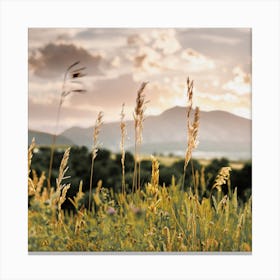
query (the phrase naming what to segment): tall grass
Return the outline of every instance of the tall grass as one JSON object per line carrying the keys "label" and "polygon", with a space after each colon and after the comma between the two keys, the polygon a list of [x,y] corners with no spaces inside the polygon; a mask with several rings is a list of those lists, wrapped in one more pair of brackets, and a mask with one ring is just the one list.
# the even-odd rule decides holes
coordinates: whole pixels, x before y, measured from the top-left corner
{"label": "tall grass", "polygon": [[89,211],[91,208],[92,190],[93,173],[94,169],[94,161],[97,155],[98,149],[98,143],[99,145],[98,139],[102,123],[103,123],[103,113],[101,112],[99,112],[95,123],[93,135],[93,139],[92,156],[91,162],[90,179],[89,197],[88,206]]}
{"label": "tall grass", "polygon": [[69,66],[65,71],[63,80],[61,93],[56,116],[55,125],[55,129],[52,138],[51,148],[50,159],[48,177],[48,184],[49,190],[51,187],[51,180],[53,161],[55,147],[57,136],[60,119],[61,109],[66,97],[73,93],[78,93],[80,94],[85,93],[85,89],[81,87],[82,85],[79,79],[85,76],[86,74],[82,72],[87,68],[85,67],[76,68],[80,62],[78,61]]}
{"label": "tall grass", "polygon": [[145,99],[144,90],[148,83],[149,82],[143,82],[140,87],[137,93],[136,104],[133,116],[134,118],[135,143],[134,152],[134,171],[133,178],[132,191],[134,192],[138,190],[140,190],[140,183],[141,177],[140,172],[141,168],[140,167],[141,163],[140,154],[140,149],[142,141],[143,122],[144,120],[145,102],[146,104]]}
{"label": "tall grass", "polygon": [[[121,153],[122,183],[121,195],[113,191],[111,186],[104,187],[99,180],[93,194],[93,187],[94,161],[97,155],[99,144],[98,140],[103,120],[103,113],[99,112],[94,126],[89,188],[88,210],[82,189],[84,184],[80,181],[79,190],[75,196],[68,198],[74,207],[75,212],[64,211],[62,206],[66,199],[70,184],[63,184],[63,180],[67,179],[68,163],[71,148],[66,149],[60,165],[56,182],[56,189],[44,186],[45,176],[43,172],[39,178],[32,168],[33,151],[36,145],[34,139],[28,150],[28,193],[30,197],[29,218],[28,223],[29,251],[178,251],[251,251],[252,241],[252,223],[251,198],[245,203],[238,203],[237,188],[232,192],[230,185],[230,167],[224,167],[220,170],[210,191],[210,195],[206,188],[204,169],[200,170],[193,170],[194,193],[191,187],[185,189],[185,181],[186,169],[191,159],[193,151],[198,144],[199,108],[195,108],[193,118],[191,117],[193,90],[193,82],[188,77],[187,82],[188,95],[187,114],[187,134],[188,140],[184,163],[183,183],[176,183],[173,176],[171,185],[160,184],[160,172],[159,163],[155,156],[151,158],[152,163],[150,182],[143,182],[143,187],[140,186],[140,150],[144,118],[145,98],[143,93],[147,83],[143,83],[137,93],[134,115],[135,143],[133,184],[132,193],[126,193],[125,184],[125,143],[126,129],[124,107],[122,105],[120,126],[121,130]],[[224,190],[226,183],[228,188],[225,195]]]}
{"label": "tall grass", "polygon": [[126,192],[125,187],[125,183],[126,185],[125,178],[125,149],[124,145],[125,145],[126,129],[126,124],[124,120],[125,116],[124,109],[125,105],[124,103],[122,104],[121,117],[120,127],[121,129],[121,140],[120,144],[121,154],[122,175],[122,193],[124,197]]}
{"label": "tall grass", "polygon": [[[82,184],[80,184],[79,190],[75,197],[71,200],[76,209],[76,213],[63,211],[62,206],[65,201],[67,191],[70,186],[61,184],[67,170],[67,162],[70,150],[67,149],[60,166],[56,192],[51,195],[51,204],[43,193],[38,197],[34,196],[30,202],[28,225],[28,245],[29,251],[95,251],[100,252],[104,251],[135,252],[186,252],[191,251],[210,252],[239,251],[244,252],[252,250],[252,224],[251,197],[246,203],[238,205],[237,192],[236,188],[231,197],[224,195],[222,187],[219,191],[221,195],[221,199],[214,195],[210,197],[201,197],[194,194],[190,189],[186,192],[181,192],[181,185],[175,184],[174,179],[170,186],[159,185],[159,165],[156,158],[152,158],[152,166],[151,179],[140,192],[127,194],[124,198],[113,192],[103,187],[100,181],[94,195],[95,212],[87,211],[81,206],[83,199]],[[222,171],[213,186],[214,190],[224,182],[220,177],[230,180],[230,175],[225,177]]]}
{"label": "tall grass", "polygon": [[[188,164],[191,159],[193,150],[198,147],[198,137],[199,121],[200,117],[199,112],[199,107],[196,107],[194,113],[193,121],[191,121],[191,114],[193,102],[193,81],[191,81],[188,77],[187,79],[187,107],[186,105],[187,113],[187,149],[186,149],[184,165],[182,183],[182,189],[184,189],[185,181],[186,171]],[[193,173],[193,181],[195,182],[194,170]],[[193,167],[192,165],[192,169],[193,171]]]}
{"label": "tall grass", "polygon": [[68,169],[67,164],[69,159],[70,149],[71,148],[67,148],[65,151],[60,165],[58,177],[56,180],[56,191],[53,197],[51,202],[52,204],[57,206],[58,218],[58,225],[63,225],[63,213],[61,209],[62,204],[65,202],[66,198],[66,194],[69,188],[70,188],[70,184],[64,185],[66,184],[62,184],[62,181],[71,177],[65,175]]}

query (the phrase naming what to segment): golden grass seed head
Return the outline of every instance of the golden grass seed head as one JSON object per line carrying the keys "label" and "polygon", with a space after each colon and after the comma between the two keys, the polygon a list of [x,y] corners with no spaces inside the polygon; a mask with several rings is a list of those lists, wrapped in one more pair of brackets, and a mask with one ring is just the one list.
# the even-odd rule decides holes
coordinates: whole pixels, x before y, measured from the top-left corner
{"label": "golden grass seed head", "polygon": [[98,114],[95,124],[94,128],[93,137],[93,153],[95,152],[97,151],[95,151],[98,144],[98,137],[100,133],[101,127],[101,126],[103,123],[103,112],[100,111]]}
{"label": "golden grass seed head", "polygon": [[149,82],[143,82],[140,87],[137,93],[135,110],[134,111],[134,123],[136,134],[136,140],[138,144],[141,144],[142,142],[142,134],[144,117],[145,106],[144,108],[145,102],[145,96],[143,93],[145,88],[148,83]]}
{"label": "golden grass seed head", "polygon": [[231,167],[222,167],[219,172],[217,176],[216,177],[215,182],[212,188],[212,189],[216,189],[215,188],[219,191],[223,190],[222,189],[222,186],[229,180],[230,176]]}
{"label": "golden grass seed head", "polygon": [[186,106],[187,112],[187,147],[185,155],[184,172],[185,173],[186,168],[192,156],[192,153],[195,148],[197,148],[199,142],[198,141],[198,132],[199,128],[200,112],[199,107],[196,107],[194,112],[193,123],[191,120],[191,113],[193,101],[193,81],[191,81],[188,76],[187,81],[187,108]]}
{"label": "golden grass seed head", "polygon": [[157,159],[153,156],[151,156],[152,162],[152,169],[151,184],[154,186],[158,186],[159,182],[159,163]]}
{"label": "golden grass seed head", "polygon": [[62,180],[67,178],[69,177],[65,177],[65,173],[66,173],[68,169],[67,165],[69,157],[70,151],[70,147],[68,147],[65,151],[60,165],[58,178],[57,179],[57,188],[61,188],[60,187]]}
{"label": "golden grass seed head", "polygon": [[33,151],[36,145],[35,140],[35,138],[33,138],[31,143],[28,149],[28,177],[30,173],[31,164],[33,153]]}

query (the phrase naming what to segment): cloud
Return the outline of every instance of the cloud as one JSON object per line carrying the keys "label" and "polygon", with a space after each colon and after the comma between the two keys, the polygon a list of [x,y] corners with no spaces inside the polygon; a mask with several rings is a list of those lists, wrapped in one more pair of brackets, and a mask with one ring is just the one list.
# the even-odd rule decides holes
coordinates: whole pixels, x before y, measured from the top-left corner
{"label": "cloud", "polygon": [[211,111],[212,110],[220,110],[227,111],[232,113],[243,117],[250,118],[251,116],[251,101],[250,96],[246,95],[242,95],[242,96],[227,92],[225,93],[214,94],[209,92],[203,92],[195,91],[194,95],[195,103],[200,106],[201,110]]}
{"label": "cloud", "polygon": [[132,34],[127,37],[127,45],[131,47],[136,46],[144,45],[149,43],[151,41],[149,36],[146,34],[142,33],[138,33],[136,34]]}
{"label": "cloud", "polygon": [[246,118],[251,119],[252,115],[251,117],[251,112],[250,108],[243,106],[245,107],[237,107],[232,110],[232,114],[233,113],[242,117]]}
{"label": "cloud", "polygon": [[250,42],[249,37],[250,39],[251,33],[251,29],[247,28],[188,28],[186,29],[178,29],[178,37],[180,42],[184,42],[187,41],[192,44],[195,43],[199,43],[200,46],[206,48],[209,46],[204,43],[219,45],[224,47],[228,50],[229,48],[236,47],[246,41]]}
{"label": "cloud", "polygon": [[164,55],[168,55],[176,53],[176,52],[182,48],[181,44],[179,42],[176,37],[176,32],[174,29],[160,30],[161,29],[153,31],[152,34],[153,38],[154,36],[153,48],[160,50],[163,54]]}
{"label": "cloud", "polygon": [[190,48],[188,48],[181,52],[181,58],[187,62],[190,69],[190,71],[194,71],[195,72],[204,70],[210,70],[215,68],[215,64],[214,61],[208,58],[202,54]]}
{"label": "cloud", "polygon": [[162,111],[176,105],[184,105],[186,101],[185,91],[184,88],[184,84],[179,82],[175,80],[170,80],[170,82],[165,84],[163,84],[159,82],[152,82],[149,87],[147,91],[147,94],[149,97],[151,107],[155,107],[158,111]]}
{"label": "cloud", "polygon": [[29,97],[32,97],[32,100],[37,102],[45,102],[49,103],[53,98],[58,98],[60,95],[60,90],[62,85],[62,81],[50,81],[43,79],[35,77],[29,77],[29,86],[28,84]]}
{"label": "cloud", "polygon": [[111,62],[111,66],[115,68],[119,68],[121,64],[121,60],[119,56],[115,56],[112,60]]}
{"label": "cloud", "polygon": [[129,29],[113,28],[89,28],[87,29],[80,29],[73,37],[73,42],[78,45],[81,45],[91,50],[106,50],[104,51],[110,50],[110,52],[114,52],[114,50],[122,47],[126,45],[126,36],[130,33]]}
{"label": "cloud", "polygon": [[212,71],[216,66],[215,62],[211,59],[200,53],[192,49],[188,49],[182,50],[175,54],[164,54],[160,51],[152,47],[148,46],[143,46],[140,48],[138,48],[137,52],[133,55],[129,57],[133,62],[134,69],[133,70],[135,79],[137,80],[150,79],[152,75],[157,75],[161,74],[168,75],[177,73],[186,73],[186,70],[190,74]]}
{"label": "cloud", "polygon": [[29,28],[28,31],[28,45],[29,51],[31,51],[41,47],[50,43],[51,42],[56,44],[63,43],[69,43],[73,42],[73,39],[80,29],[76,28]]}
{"label": "cloud", "polygon": [[176,105],[185,106],[186,100],[186,76],[194,80],[195,88],[194,95],[195,105],[200,105],[201,109],[214,110],[226,110],[232,112],[234,108],[239,108],[236,112],[241,114],[250,109],[251,83],[251,31],[247,29],[209,28],[196,29],[114,28],[46,29],[42,28],[29,30],[29,70],[30,123],[39,128],[52,128],[52,120],[55,116],[60,94],[62,80],[64,72],[68,66],[77,60],[81,60],[81,66],[86,66],[88,75],[82,79],[83,87],[88,91],[82,95],[75,94],[68,96],[63,105],[61,127],[68,127],[73,125],[86,126],[92,125],[98,110],[104,111],[104,121],[118,121],[122,102],[126,103],[127,120],[132,118],[137,90],[142,81],[150,81],[144,93],[149,101],[146,114],[159,114],[164,110]]}
{"label": "cloud", "polygon": [[54,78],[63,74],[69,65],[76,61],[80,61],[82,65],[86,66],[88,75],[102,75],[102,71],[100,69],[100,65],[103,58],[102,53],[98,53],[92,54],[87,51],[81,47],[78,47],[73,44],[56,44],[50,43],[39,49],[37,52],[32,54],[29,58],[29,66],[31,71],[36,75],[40,77],[47,78]]}
{"label": "cloud", "polygon": [[127,35],[127,45],[125,49],[124,57],[129,61],[127,62],[132,62],[132,70],[134,77],[137,81],[145,79],[149,79],[153,76],[158,75],[164,72],[169,71],[174,69],[175,65],[174,61],[178,52],[182,49],[182,47],[177,38],[177,34],[175,29],[137,29],[138,32]]}
{"label": "cloud", "polygon": [[182,47],[176,36],[176,30],[174,29],[140,29],[137,33],[129,35],[127,38],[127,42],[128,46],[135,47],[139,47],[148,46],[153,49],[164,55],[168,55],[176,53],[176,52],[182,48]]}
{"label": "cloud", "polygon": [[247,73],[246,73],[239,67],[235,67],[232,71],[233,75],[234,75],[233,79],[229,81],[225,84],[223,85],[223,89],[231,91],[239,95],[247,95],[251,93],[251,75]]}
{"label": "cloud", "polygon": [[251,29],[245,28],[188,28],[186,29],[177,29],[177,37],[182,46],[193,49],[199,52],[204,54],[205,56],[210,57],[218,63],[221,64],[221,67],[225,67],[231,69],[236,65],[236,61],[238,61],[244,70],[249,72],[251,69],[251,45],[252,40],[251,33]]}
{"label": "cloud", "polygon": [[220,44],[225,44],[234,46],[240,43],[241,40],[240,37],[227,37],[219,35],[211,34],[202,34],[201,37],[202,38],[205,40],[209,41],[213,43]]}
{"label": "cloud", "polygon": [[227,92],[228,93],[220,94],[206,93],[202,92],[198,92],[194,95],[197,96],[201,98],[205,98],[210,100],[218,102],[223,101],[233,103],[237,103],[239,102],[239,98],[235,95]]}
{"label": "cloud", "polygon": [[135,69],[138,70],[143,71],[148,74],[159,73],[163,67],[162,63],[160,62],[162,57],[160,56],[162,55],[150,47],[145,46],[140,49],[133,59],[133,64]]}

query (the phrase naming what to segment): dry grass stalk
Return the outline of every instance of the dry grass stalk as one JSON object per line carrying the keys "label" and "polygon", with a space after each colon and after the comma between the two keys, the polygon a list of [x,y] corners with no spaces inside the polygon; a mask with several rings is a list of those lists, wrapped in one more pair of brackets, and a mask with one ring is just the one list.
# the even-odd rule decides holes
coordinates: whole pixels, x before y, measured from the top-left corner
{"label": "dry grass stalk", "polygon": [[37,185],[37,184],[39,180],[36,170],[32,170],[32,179],[34,184]]}
{"label": "dry grass stalk", "polygon": [[134,162],[135,160],[134,169],[133,182],[132,191],[140,190],[140,163],[141,165],[140,158],[140,146],[142,142],[143,120],[144,122],[145,100],[144,90],[148,82],[143,82],[140,87],[137,93],[136,104],[136,106],[134,112],[134,119],[135,139],[135,143]]}
{"label": "dry grass stalk", "polygon": [[70,151],[70,147],[65,150],[62,160],[61,161],[61,162],[59,170],[59,174],[56,180],[56,188],[55,192],[53,188],[51,188],[50,193],[51,204],[54,206],[58,204],[60,199],[62,189],[66,186],[62,184],[62,182],[63,180],[68,178],[71,176],[65,176],[65,172],[66,173],[68,169],[67,165],[69,157]]}
{"label": "dry grass stalk", "polygon": [[63,214],[61,208],[62,205],[66,199],[66,195],[69,188],[70,188],[70,184],[64,185],[66,184],[62,184],[62,181],[70,177],[71,176],[65,176],[66,171],[67,173],[68,167],[67,165],[68,163],[70,151],[70,147],[65,150],[65,151],[62,159],[60,165],[58,177],[56,180],[56,190],[53,194],[49,195],[51,196],[51,204],[54,208],[57,207],[58,214],[57,219],[57,225],[62,225],[63,223]]}
{"label": "dry grass stalk", "polygon": [[189,121],[188,130],[188,141],[187,148],[185,156],[185,160],[184,169],[185,170],[192,156],[192,153],[195,148],[197,148],[198,144],[198,139],[197,141],[198,136],[199,122],[199,107],[196,107],[195,110],[194,120],[192,124],[191,123],[188,119],[188,123]]}
{"label": "dry grass stalk", "polygon": [[61,207],[63,203],[64,203],[66,199],[66,195],[69,188],[70,188],[70,184],[66,184],[68,185],[64,186],[61,192],[61,194],[58,201],[58,222],[59,224],[63,224],[63,212],[61,211]]}
{"label": "dry grass stalk", "polygon": [[187,82],[188,99],[187,102],[187,139],[188,139],[187,143],[187,147],[185,155],[184,169],[183,178],[182,188],[184,188],[184,183],[186,171],[188,164],[191,159],[193,150],[198,147],[198,132],[199,128],[200,112],[199,107],[196,107],[195,109],[193,121],[192,123],[191,118],[191,113],[193,101],[192,102],[193,94],[193,81],[191,81],[188,77]]}
{"label": "dry grass stalk", "polygon": [[189,121],[190,117],[190,114],[192,109],[193,101],[193,81],[190,81],[189,76],[187,79],[187,93],[188,97],[187,95],[188,100],[187,101],[187,118]]}
{"label": "dry grass stalk", "polygon": [[166,226],[162,229],[162,233],[165,237],[166,241],[166,251],[167,251],[171,252],[172,250],[172,244],[170,231],[168,227]]}
{"label": "dry grass stalk", "polygon": [[65,172],[66,173],[68,169],[67,165],[70,153],[70,147],[65,150],[65,151],[60,165],[58,178],[56,180],[57,190],[59,190],[61,186],[62,180],[69,178],[69,176],[65,176]]}
{"label": "dry grass stalk", "polygon": [[[69,66],[66,70],[64,74],[64,78],[63,81],[61,94],[56,117],[55,128],[54,133],[52,139],[51,149],[50,160],[48,176],[48,187],[50,190],[51,186],[51,179],[53,160],[55,147],[57,136],[57,132],[59,125],[61,109],[63,104],[66,97],[73,93],[77,93],[81,94],[85,93],[85,89],[81,88],[80,89],[81,83],[78,79],[82,77],[86,76],[86,74],[82,72],[87,68],[83,67],[79,68],[74,68],[81,62],[77,61]],[[74,86],[75,83],[78,86]]]}
{"label": "dry grass stalk", "polygon": [[157,159],[153,156],[152,157],[152,171],[151,184],[154,186],[158,186],[159,182],[159,163]]}
{"label": "dry grass stalk", "polygon": [[42,190],[45,179],[46,179],[45,173],[44,170],[41,174],[41,175],[36,184],[36,187],[35,198],[37,201],[40,200],[41,196],[41,190]]}
{"label": "dry grass stalk", "polygon": [[73,205],[78,212],[79,204],[80,200],[83,198],[84,194],[82,190],[83,185],[83,181],[81,180],[79,184],[79,190],[73,198],[72,200],[72,198],[68,198],[69,200]]}
{"label": "dry grass stalk", "polygon": [[[194,173],[195,173],[194,177],[195,179],[194,185],[195,193],[196,197],[198,197],[198,193],[199,179],[199,171],[197,170],[196,169]],[[193,168],[193,165],[192,166]]]}
{"label": "dry grass stalk", "polygon": [[126,192],[125,187],[125,151],[124,147],[125,139],[127,133],[126,128],[126,124],[124,120],[125,116],[124,109],[125,104],[123,102],[122,106],[121,117],[120,129],[121,127],[121,141],[120,145],[121,151],[121,156],[122,174],[122,193],[124,197]]}
{"label": "dry grass stalk", "polygon": [[205,193],[206,189],[205,173],[205,166],[202,166],[200,174],[200,183],[202,195]]}
{"label": "dry grass stalk", "polygon": [[31,143],[28,149],[28,195],[35,195],[35,199],[39,200],[41,195],[41,191],[46,177],[45,176],[45,172],[43,171],[39,179],[35,170],[32,170],[32,180],[29,176],[31,171],[31,165],[33,154],[33,152],[36,146],[35,139],[33,138]]}
{"label": "dry grass stalk", "polygon": [[28,177],[30,174],[31,168],[31,164],[33,153],[33,151],[36,145],[35,143],[35,139],[33,138],[31,143],[28,149]]}
{"label": "dry grass stalk", "polygon": [[[158,202],[161,200],[158,200],[159,190],[159,163],[155,157],[153,156],[151,156],[152,162],[152,169],[151,178],[151,182],[146,185],[146,194],[151,198],[153,198],[154,202]],[[150,205],[150,209],[155,210],[156,210],[155,205]]]}
{"label": "dry grass stalk", "polygon": [[222,167],[219,172],[219,173],[216,177],[214,185],[212,186],[212,190],[215,189],[216,189],[220,192],[222,190],[222,186],[227,183],[230,177],[230,175],[231,167]]}
{"label": "dry grass stalk", "polygon": [[94,128],[93,137],[92,158],[91,165],[90,183],[89,198],[88,207],[89,211],[91,208],[91,204],[92,188],[93,173],[94,165],[94,161],[97,155],[98,149],[98,137],[100,133],[101,126],[103,122],[103,114],[104,113],[100,112],[98,114]]}
{"label": "dry grass stalk", "polygon": [[76,217],[75,230],[74,232],[76,235],[79,234],[80,230],[85,224],[84,218],[86,213],[85,214],[85,209],[82,207],[78,212]]}
{"label": "dry grass stalk", "polygon": [[33,180],[29,177],[31,169],[31,163],[33,155],[33,151],[35,147],[35,139],[33,138],[31,143],[28,149],[28,195],[32,195],[35,194],[36,190],[35,183],[34,185],[34,180]]}

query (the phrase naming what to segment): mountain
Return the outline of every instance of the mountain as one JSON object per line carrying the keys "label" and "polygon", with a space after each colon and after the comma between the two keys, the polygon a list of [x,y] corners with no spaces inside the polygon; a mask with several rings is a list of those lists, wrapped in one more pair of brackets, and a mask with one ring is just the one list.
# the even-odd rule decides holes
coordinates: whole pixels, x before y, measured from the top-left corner
{"label": "mountain", "polygon": [[[206,112],[202,111],[200,114],[199,145],[194,155],[201,157],[208,158],[225,156],[234,159],[244,159],[251,158],[251,120],[240,117],[224,111],[214,111]],[[157,116],[149,116],[145,119],[143,129],[143,143],[140,150],[144,153],[154,153],[152,152],[167,154],[171,153],[181,155],[185,152],[187,140],[186,123],[186,108],[182,107],[174,107]],[[99,140],[103,147],[115,151],[119,151],[120,135],[120,122],[104,123],[100,133]],[[92,146],[93,127],[87,128],[73,127],[66,130],[60,135],[70,140],[74,143],[78,145]],[[127,129],[126,150],[133,151],[134,143],[134,121],[126,121]]]}
{"label": "mountain", "polygon": [[[43,146],[43,145],[47,146],[51,145],[53,136],[52,134],[45,133],[32,130],[29,130],[28,133],[28,144],[30,145],[32,138],[35,138],[36,143]],[[62,135],[58,135],[56,140],[56,144],[61,145],[74,145],[74,142],[66,137]]]}

